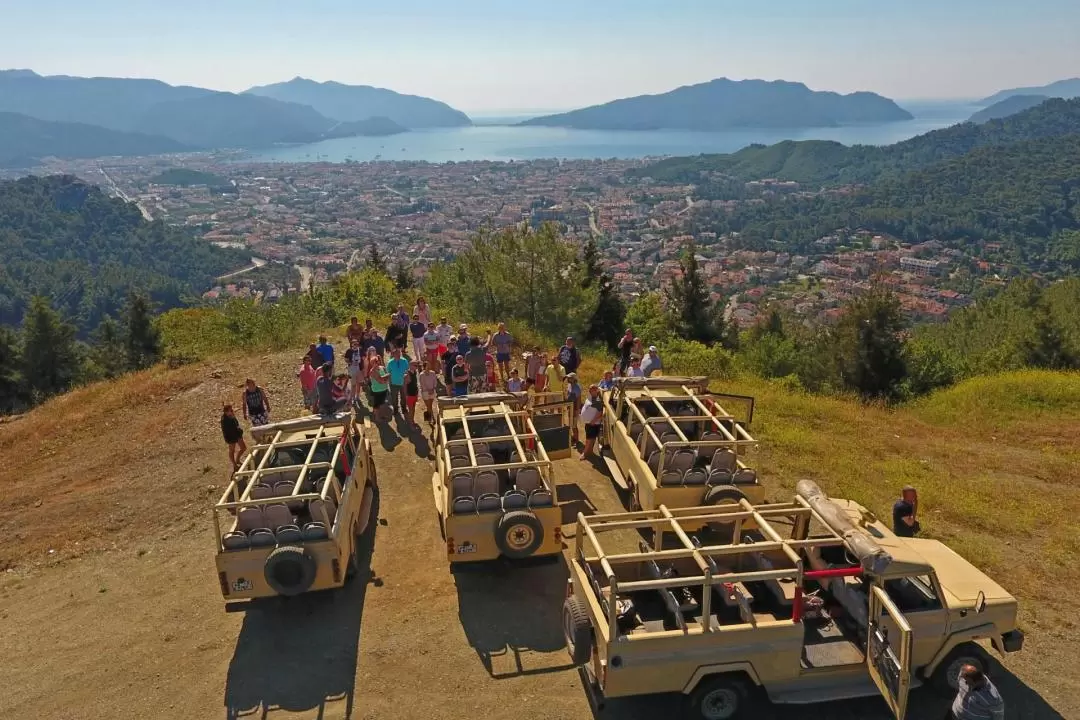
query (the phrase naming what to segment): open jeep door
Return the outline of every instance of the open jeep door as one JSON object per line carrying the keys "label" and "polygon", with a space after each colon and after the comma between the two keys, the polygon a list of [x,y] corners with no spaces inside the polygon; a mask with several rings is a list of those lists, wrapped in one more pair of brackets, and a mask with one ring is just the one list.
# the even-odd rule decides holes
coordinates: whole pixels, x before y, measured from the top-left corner
{"label": "open jeep door", "polygon": [[550,459],[562,459],[570,457],[573,451],[572,438],[573,425],[577,420],[574,411],[574,401],[565,399],[561,393],[549,392],[543,392],[534,394],[530,407],[530,415],[538,436]]}
{"label": "open jeep door", "polygon": [[[897,720],[904,720],[910,687],[911,673],[912,631],[906,619],[881,587],[874,585],[869,598],[869,612],[866,660],[871,677]],[[887,624],[881,621],[886,615],[892,622]],[[895,632],[890,636],[890,624]]]}

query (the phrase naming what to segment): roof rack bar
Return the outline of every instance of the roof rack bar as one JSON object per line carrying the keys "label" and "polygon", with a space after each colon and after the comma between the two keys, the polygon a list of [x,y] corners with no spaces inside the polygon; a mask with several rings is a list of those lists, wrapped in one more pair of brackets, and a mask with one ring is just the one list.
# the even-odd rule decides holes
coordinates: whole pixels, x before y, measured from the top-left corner
{"label": "roof rack bar", "polygon": [[[277,443],[275,447],[277,449],[306,446],[312,442],[313,438],[304,438],[297,440],[293,440]],[[340,437],[333,435],[324,435],[319,438],[318,442],[327,444],[338,441]],[[254,445],[252,449],[258,449],[267,448],[271,445],[267,443]]]}
{"label": "roof rack bar", "polygon": [[579,513],[578,517],[579,521],[579,526],[583,528],[597,554],[597,558],[608,579],[609,583],[613,581],[615,577],[614,571],[607,559],[603,549],[594,531],[584,519],[583,513]]}
{"label": "roof rack bar", "polygon": [[253,475],[261,471],[271,471],[274,473],[296,470],[301,470],[306,467],[313,469],[321,469],[331,467],[331,463],[327,462],[316,462],[318,463],[300,464],[296,464],[284,466],[275,466],[253,470],[244,471],[245,475]]}
{"label": "roof rack bar", "polygon": [[[335,501],[340,501],[342,492],[340,483],[335,472],[329,472],[327,476],[331,481],[328,483],[324,483],[320,495],[324,500],[328,489],[332,484],[335,489],[336,493]],[[328,467],[332,468],[336,467],[338,461],[342,450],[342,443],[336,445],[330,461]],[[325,526],[330,529],[330,522]]]}
{"label": "roof rack bar", "polygon": [[475,467],[477,463],[475,450],[472,441],[472,437],[466,416],[463,412],[462,417],[462,428],[467,444],[471,466]]}
{"label": "roof rack bar", "polygon": [[660,504],[659,509],[670,525],[671,528],[686,548],[692,550],[692,556],[702,571],[707,573],[709,569],[708,563],[704,559],[695,545],[686,534],[680,525],[672,516],[666,505]]}
{"label": "roof rack bar", "polygon": [[[589,523],[600,531],[605,531],[613,529],[630,529],[650,527],[656,525],[658,521],[662,522],[667,518],[654,516],[644,518],[606,521]],[[739,510],[728,513],[714,513],[689,516],[678,516],[673,518],[681,522],[685,521],[704,520],[715,522],[726,522],[738,519],[747,519],[753,516],[751,512],[743,510]]]}
{"label": "roof rack bar", "polygon": [[690,442],[685,435],[660,401],[656,397],[647,386],[643,389],[645,394],[659,410],[662,416],[667,420],[670,427],[673,428],[683,442]]}
{"label": "roof rack bar", "polygon": [[300,495],[290,496],[272,496],[267,498],[253,499],[240,501],[220,503],[215,506],[215,510],[249,507],[281,503],[288,501],[292,502],[299,501],[307,501],[321,498],[318,493],[305,493]]}
{"label": "roof rack bar", "polygon": [[[249,499],[252,488],[257,484],[255,479],[262,470],[273,453],[283,433],[283,430],[277,430],[270,444],[265,447],[263,456],[254,471],[244,471],[246,475],[251,473],[252,477],[240,498],[241,502]],[[234,478],[241,473],[234,473]],[[255,449],[253,449],[252,454],[254,453]]]}
{"label": "roof rack bar", "polygon": [[[691,389],[684,385],[682,388],[689,398],[698,406],[701,411],[710,416],[716,428],[731,441],[736,441],[737,439],[731,432],[726,429],[714,413],[710,413],[710,411]],[[725,419],[732,419],[734,422],[734,417],[732,416],[718,404],[714,403],[724,413]],[[735,422],[736,428],[739,424]]]}
{"label": "roof rack bar", "polygon": [[620,583],[620,590],[626,592],[640,590],[657,590],[691,586],[696,585],[715,586],[729,583],[787,579],[797,577],[798,573],[795,569],[779,569],[773,570],[742,572],[736,572],[714,575],[708,579],[704,575],[698,576],[679,576],[670,578],[633,581]]}
{"label": "roof rack bar", "polygon": [[325,430],[325,425],[320,425],[316,433],[315,438],[312,439],[310,448],[305,458],[304,466],[300,472],[294,485],[291,495],[298,494],[301,486],[308,473],[310,466],[312,460],[320,438],[323,434]]}

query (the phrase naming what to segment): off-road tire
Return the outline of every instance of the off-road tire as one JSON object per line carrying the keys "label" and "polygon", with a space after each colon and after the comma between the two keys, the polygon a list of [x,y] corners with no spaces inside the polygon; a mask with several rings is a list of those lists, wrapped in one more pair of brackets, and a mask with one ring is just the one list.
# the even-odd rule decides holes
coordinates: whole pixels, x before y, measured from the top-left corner
{"label": "off-road tire", "polygon": [[960,667],[966,664],[974,665],[985,673],[989,668],[989,659],[985,650],[975,642],[966,642],[959,645],[948,653],[946,657],[937,666],[929,679],[931,685],[941,696],[952,697],[956,695],[958,689],[957,684]]}
{"label": "off-road tire", "polygon": [[740,720],[752,717],[756,712],[759,704],[746,680],[739,676],[727,675],[716,675],[703,680],[686,699],[685,716],[694,720]]}
{"label": "off-road tire", "polygon": [[574,665],[579,666],[586,664],[591,659],[593,650],[593,630],[585,605],[576,597],[572,595],[566,598],[562,611],[562,624],[567,650]]}
{"label": "off-road tire", "polygon": [[540,547],[544,540],[544,529],[542,523],[531,511],[517,510],[505,514],[499,518],[495,528],[495,541],[502,555],[511,559],[522,559],[532,556]]}
{"label": "off-road tire", "polygon": [[706,506],[721,504],[727,502],[738,502],[748,497],[737,488],[731,485],[718,485],[710,488],[705,494],[702,504]]}
{"label": "off-road tire", "polygon": [[316,561],[312,556],[306,553],[303,547],[295,546],[283,546],[275,549],[267,558],[264,564],[264,576],[269,586],[281,596],[295,596],[307,591],[314,582],[317,569]]}

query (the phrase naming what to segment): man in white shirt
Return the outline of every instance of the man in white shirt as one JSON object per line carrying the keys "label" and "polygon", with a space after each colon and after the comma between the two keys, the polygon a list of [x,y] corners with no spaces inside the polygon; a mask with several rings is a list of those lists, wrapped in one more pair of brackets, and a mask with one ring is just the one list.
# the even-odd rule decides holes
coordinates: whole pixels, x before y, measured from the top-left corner
{"label": "man in white shirt", "polygon": [[598,385],[594,383],[589,387],[588,396],[583,402],[580,417],[585,429],[585,442],[579,459],[584,461],[590,456],[599,437],[603,420],[603,407],[601,393]]}
{"label": "man in white shirt", "polygon": [[435,329],[438,335],[440,347],[449,348],[450,339],[453,334],[453,329],[448,323],[446,317],[442,317],[439,324]]}
{"label": "man in white shirt", "polygon": [[649,377],[655,372],[664,369],[656,346],[650,346],[648,352],[641,362],[641,369],[645,377]]}

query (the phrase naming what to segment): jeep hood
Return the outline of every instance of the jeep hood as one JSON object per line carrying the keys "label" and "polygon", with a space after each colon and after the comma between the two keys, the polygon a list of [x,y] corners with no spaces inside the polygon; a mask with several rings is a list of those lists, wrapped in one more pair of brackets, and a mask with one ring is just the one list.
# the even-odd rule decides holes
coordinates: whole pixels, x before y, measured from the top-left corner
{"label": "jeep hood", "polygon": [[973,604],[981,590],[988,601],[1014,600],[1010,593],[964,558],[942,543],[935,540],[912,538],[901,538],[902,542],[918,553],[935,569],[939,582],[947,596],[949,606]]}

